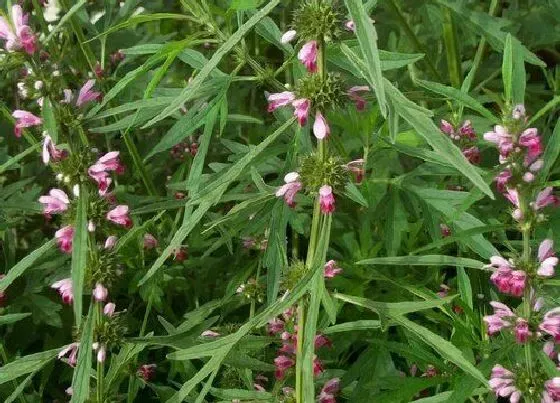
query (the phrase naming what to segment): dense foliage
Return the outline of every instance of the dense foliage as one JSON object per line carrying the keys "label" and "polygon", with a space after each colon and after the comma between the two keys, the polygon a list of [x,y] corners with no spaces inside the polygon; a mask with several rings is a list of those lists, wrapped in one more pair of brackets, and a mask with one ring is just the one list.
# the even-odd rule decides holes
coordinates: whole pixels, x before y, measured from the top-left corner
{"label": "dense foliage", "polygon": [[560,402],[560,309],[554,245],[560,243],[560,199],[553,188],[559,184],[560,124],[560,0],[473,1],[469,0],[184,0],[178,1],[0,0],[0,251],[0,396],[2,401],[37,402],[321,402]]}

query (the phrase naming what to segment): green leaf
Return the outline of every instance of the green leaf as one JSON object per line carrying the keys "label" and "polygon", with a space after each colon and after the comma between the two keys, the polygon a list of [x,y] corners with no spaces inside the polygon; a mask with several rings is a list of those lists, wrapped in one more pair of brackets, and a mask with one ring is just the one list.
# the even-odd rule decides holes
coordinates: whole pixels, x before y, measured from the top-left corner
{"label": "green leaf", "polygon": [[512,96],[513,104],[524,104],[525,100],[526,80],[527,80],[525,66],[525,61],[523,57],[522,46],[520,42],[514,37],[512,37],[512,47],[513,57],[512,64],[513,62],[512,73]]}
{"label": "green leaf", "polygon": [[27,148],[25,151],[24,151],[8,159],[7,161],[0,165],[0,174],[4,173],[7,170],[15,165],[14,169],[17,165],[16,164],[28,155],[33,153],[41,149],[41,143],[37,143]]}
{"label": "green leaf", "polygon": [[294,123],[295,119],[292,117],[264,140],[257,146],[251,147],[250,151],[233,165],[230,169],[213,182],[206,186],[204,194],[199,197],[191,199],[187,202],[185,209],[186,211],[192,208],[196,203],[199,207],[190,214],[185,214],[185,218],[182,225],[174,235],[170,243],[161,254],[138,284],[141,285],[153,276],[175,249],[179,247],[183,241],[211,207],[220,201],[221,198],[229,186],[247,167],[250,163],[282,134]]}
{"label": "green leaf", "polygon": [[215,397],[221,399],[229,400],[238,399],[248,400],[267,401],[271,401],[274,396],[272,393],[259,391],[254,391],[238,389],[224,389],[210,388],[210,394]]}
{"label": "green leaf", "polygon": [[428,143],[440,156],[446,160],[458,170],[476,186],[491,198],[494,199],[493,193],[489,186],[483,179],[475,167],[469,163],[459,149],[452,142],[447,136],[443,136],[430,118],[431,113],[409,100],[396,88],[389,81],[384,80],[387,96],[393,104],[397,113],[403,117]]}
{"label": "green leaf", "polygon": [[411,256],[389,257],[382,257],[367,259],[356,262],[356,264],[363,265],[395,265],[399,266],[403,265],[420,266],[453,266],[457,267],[461,266],[469,268],[483,269],[484,263],[477,260],[452,256],[438,255],[424,255],[422,256]]}
{"label": "green leaf", "polygon": [[383,78],[381,70],[381,65],[377,43],[377,35],[375,27],[367,14],[362,1],[360,0],[345,0],[345,3],[350,13],[351,18],[354,22],[356,27],[356,33],[365,63],[367,76],[365,77],[371,87],[375,92],[380,109],[383,116],[387,116],[387,101],[385,95],[385,88],[383,84]]}
{"label": "green leaf", "polygon": [[45,96],[43,99],[42,115],[43,119],[43,127],[51,137],[56,144],[58,141],[58,130],[55,116],[50,98]]}
{"label": "green leaf", "polygon": [[543,178],[547,178],[558,157],[560,154],[560,120],[557,120],[556,124],[554,128],[552,136],[549,138],[543,157],[544,164],[539,174]]}
{"label": "green leaf", "polygon": [[[15,401],[23,392],[30,382],[36,373],[37,372],[33,372],[21,382],[19,382],[18,386],[14,390],[10,396],[6,399],[4,403],[11,403]],[[26,401],[25,398],[24,401]]]}
{"label": "green leaf", "polygon": [[528,123],[528,127],[532,125],[552,109],[556,107],[560,102],[560,96],[556,96],[551,100],[533,116],[531,118]]}
{"label": "green leaf", "polygon": [[94,304],[91,302],[87,317],[85,321],[80,340],[77,363],[73,373],[72,385],[73,395],[72,393],[71,403],[85,403],[89,398],[91,368],[92,364],[92,354],[93,332],[96,314],[94,310]]}
{"label": "green leaf", "polygon": [[4,365],[0,368],[0,385],[18,378],[22,376],[39,370],[56,357],[60,349],[57,348],[25,356]]}
{"label": "green leaf", "polygon": [[502,65],[502,77],[503,81],[504,93],[506,101],[510,102],[512,101],[513,75],[513,51],[512,38],[511,34],[507,34],[505,42],[503,58]]}
{"label": "green leaf", "polygon": [[214,70],[225,55],[231,51],[236,44],[264,17],[274,9],[280,2],[280,0],[270,0],[268,4],[256,13],[232,35],[228,39],[213,55],[209,61],[200,71],[189,84],[173,102],[159,114],[147,123],[144,127],[149,127],[171,115],[177,110],[190,98],[197,92],[202,84],[210,74]]}
{"label": "green leaf", "polygon": [[20,313],[18,314],[10,314],[0,315],[0,325],[6,325],[14,323],[19,321],[31,315],[31,313]]}
{"label": "green leaf", "polygon": [[412,301],[392,303],[380,302],[372,301],[366,298],[358,297],[335,293],[333,296],[338,299],[372,310],[382,316],[394,317],[437,307],[450,303],[456,296],[452,296],[448,297],[422,301]]}
{"label": "green leaf", "polygon": [[264,0],[232,0],[230,8],[236,10],[245,10],[254,9],[258,7],[262,4]]}
{"label": "green leaf", "polygon": [[74,234],[72,244],[72,251],[71,274],[73,294],[74,295],[73,304],[76,326],[80,326],[82,315],[82,306],[84,282],[87,265],[88,249],[87,213],[89,201],[87,186],[80,186],[80,193],[74,227]]}
{"label": "green leaf", "polygon": [[19,277],[30,267],[34,265],[37,260],[41,257],[47,252],[51,250],[55,243],[55,239],[51,239],[40,247],[22,259],[14,266],[10,269],[4,278],[0,279],[0,291],[2,292]]}
{"label": "green leaf", "polygon": [[348,322],[328,327],[321,332],[326,335],[331,334],[344,332],[357,331],[376,329],[381,328],[381,322],[377,320],[360,320],[358,321]]}
{"label": "green leaf", "polygon": [[345,191],[344,193],[348,198],[364,207],[369,207],[368,203],[367,201],[358,188],[354,183],[350,182],[348,182],[345,187]]}
{"label": "green leaf", "polygon": [[127,20],[113,26],[109,29],[87,41],[90,42],[102,37],[106,36],[121,29],[141,23],[156,21],[164,19],[188,20],[192,20],[192,17],[185,15],[181,14],[167,13],[157,13],[153,14],[144,14],[136,15],[131,17]]}
{"label": "green leaf", "polygon": [[455,101],[460,105],[465,106],[479,113],[494,123],[498,123],[499,119],[495,116],[481,104],[478,101],[462,91],[455,88],[446,86],[439,83],[416,79],[414,82],[431,91],[442,95],[450,99]]}

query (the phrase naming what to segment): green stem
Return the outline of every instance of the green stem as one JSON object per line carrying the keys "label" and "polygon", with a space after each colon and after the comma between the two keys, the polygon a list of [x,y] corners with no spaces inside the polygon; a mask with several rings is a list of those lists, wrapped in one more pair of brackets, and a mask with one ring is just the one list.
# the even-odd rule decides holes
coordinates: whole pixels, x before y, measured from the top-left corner
{"label": "green stem", "polygon": [[[530,267],[531,261],[530,239],[531,233],[531,226],[530,222],[523,222],[521,227],[522,237],[522,261],[525,268]],[[530,322],[532,313],[531,302],[531,294],[532,286],[530,278],[527,276],[527,282],[525,286],[523,301],[523,308],[525,319]],[[527,371],[532,381],[533,378],[533,365],[531,343],[526,343],[524,347],[524,351]],[[521,196],[519,201],[520,203],[519,207],[521,210],[523,217],[527,217],[529,208],[528,203],[525,197]]]}
{"label": "green stem", "polygon": [[304,403],[303,396],[304,395],[303,388],[303,341],[304,337],[303,333],[305,320],[305,304],[303,300],[301,300],[298,306],[297,313],[297,332],[296,359],[296,381],[295,379],[296,387],[296,403]]}
{"label": "green stem", "polygon": [[443,36],[446,52],[447,63],[451,85],[456,88],[460,88],[462,80],[461,64],[461,60],[457,38],[457,32],[451,12],[447,7],[442,7],[443,19]]}
{"label": "green stem", "polygon": [[[97,361],[97,403],[103,403],[104,389],[104,362]],[[101,326],[103,319],[103,307],[102,302],[96,302],[97,314],[97,320],[98,326]],[[101,343],[98,348],[102,348]]]}

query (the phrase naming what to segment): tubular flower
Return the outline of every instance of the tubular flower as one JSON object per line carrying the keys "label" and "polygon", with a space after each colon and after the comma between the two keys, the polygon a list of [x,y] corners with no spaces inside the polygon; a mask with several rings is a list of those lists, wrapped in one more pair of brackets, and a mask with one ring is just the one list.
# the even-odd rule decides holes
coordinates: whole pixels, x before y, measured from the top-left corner
{"label": "tubular flower", "polygon": [[74,232],[74,228],[69,225],[59,229],[55,233],[55,238],[58,246],[61,251],[65,253],[71,253],[72,249],[72,243]]}
{"label": "tubular flower", "polygon": [[56,146],[50,135],[46,135],[43,140],[42,157],[42,162],[46,165],[52,160],[53,162],[57,162],[64,158],[67,154],[65,150],[59,150]]}
{"label": "tubular flower", "polygon": [[538,193],[535,202],[531,204],[534,210],[537,211],[551,204],[556,205],[559,203],[558,197],[552,194],[553,188],[551,187],[546,187],[545,189]]}
{"label": "tubular flower", "polygon": [[112,249],[116,244],[118,240],[118,238],[117,237],[113,235],[114,236],[109,236],[106,240],[104,246],[105,249]]}
{"label": "tubular flower", "polygon": [[498,174],[495,178],[496,183],[498,191],[502,193],[506,191],[506,186],[509,180],[511,179],[512,175],[511,171],[506,169]]}
{"label": "tubular flower", "polygon": [[494,310],[494,314],[492,315],[484,316],[483,320],[487,324],[488,328],[488,334],[492,335],[499,332],[505,328],[511,326],[511,321],[507,318],[511,318],[515,317],[515,315],[508,306],[498,302],[494,301],[490,302],[490,304]]}
{"label": "tubular flower", "polygon": [[150,249],[156,248],[158,246],[158,242],[156,238],[151,234],[150,233],[146,233],[144,236],[143,241],[143,246],[144,248],[149,250]]}
{"label": "tubular flower", "polygon": [[492,256],[490,265],[487,267],[492,267],[494,271],[490,278],[499,291],[503,293],[512,295],[517,297],[522,296],[525,288],[526,280],[526,273],[521,270],[513,270],[514,268],[513,264],[500,256]]}
{"label": "tubular flower", "polygon": [[82,87],[79,92],[78,97],[76,101],[76,106],[80,107],[86,103],[98,99],[102,93],[92,90],[92,89],[95,84],[95,80],[91,79],[86,82]]}
{"label": "tubular flower", "polygon": [[295,38],[297,34],[298,33],[294,30],[287,30],[281,37],[281,43],[286,44],[293,41]]}
{"label": "tubular flower", "polygon": [[324,139],[330,135],[330,128],[325,118],[324,117],[321,112],[317,111],[316,114],[315,120],[313,126],[313,132],[316,138],[320,140]]}
{"label": "tubular flower", "polygon": [[299,180],[299,174],[295,172],[291,172],[286,174],[284,178],[285,184],[280,187],[276,192],[276,197],[284,197],[285,202],[291,207],[295,207],[295,196],[302,188],[302,184]]}
{"label": "tubular flower", "polygon": [[43,210],[44,214],[61,213],[67,210],[70,202],[68,197],[66,193],[59,189],[52,189],[49,191],[49,195],[40,196],[39,201],[43,206]]}
{"label": "tubular flower", "polygon": [[335,199],[332,191],[332,187],[329,185],[323,185],[319,190],[320,204],[321,212],[324,214],[329,214],[335,211]]}
{"label": "tubular flower", "polygon": [[287,356],[283,355],[280,355],[274,359],[274,363],[276,368],[275,373],[275,375],[276,379],[280,380],[284,378],[285,372],[295,364],[295,361]]}
{"label": "tubular flower", "polygon": [[347,93],[348,93],[349,98],[354,101],[357,110],[362,112],[365,108],[366,104],[366,100],[358,94],[361,92],[369,92],[370,90],[369,86],[354,86],[349,89]]}
{"label": "tubular flower", "polygon": [[64,304],[72,304],[73,300],[73,293],[72,282],[71,278],[61,279],[61,280],[57,281],[51,285],[51,288],[56,289],[59,293],[62,299]]}
{"label": "tubular flower", "polygon": [[480,163],[480,151],[478,147],[476,146],[470,146],[472,147],[463,148],[462,153],[468,161],[472,164],[476,164]]}
{"label": "tubular flower", "polygon": [[145,364],[139,367],[138,374],[145,382],[152,380],[154,378],[157,365],[155,364]]}
{"label": "tubular flower", "polygon": [[311,104],[310,99],[300,98],[302,99],[297,99],[292,102],[292,106],[294,107],[294,115],[297,119],[300,126],[304,126],[307,122],[309,111]]}
{"label": "tubular flower", "polygon": [[537,275],[544,277],[550,277],[554,276],[555,272],[555,268],[558,263],[558,259],[555,255],[553,248],[553,241],[549,239],[545,239],[540,245],[538,251],[538,259],[540,264],[537,270]]}
{"label": "tubular flower", "polygon": [[102,284],[98,283],[96,283],[95,287],[93,290],[92,294],[94,298],[97,302],[103,302],[107,299],[108,295],[108,290]]}
{"label": "tubular flower", "polygon": [[12,6],[12,19],[13,27],[4,17],[0,16],[0,39],[6,40],[5,49],[9,52],[17,51],[22,49],[27,53],[31,55],[36,52],[36,38],[30,27],[28,25],[28,15],[23,13],[21,6],[16,4]]}
{"label": "tubular flower", "polygon": [[355,176],[356,183],[360,184],[362,182],[364,175],[365,171],[364,166],[364,159],[359,159],[348,162],[345,167],[348,171],[352,172]]}
{"label": "tubular flower", "polygon": [[488,132],[483,135],[484,139],[497,145],[500,155],[500,162],[504,162],[506,158],[513,149],[514,146],[512,138],[512,135],[508,133],[506,128],[500,125],[496,125],[493,132]]}
{"label": "tubular flower", "polygon": [[327,278],[333,278],[339,274],[343,271],[339,266],[338,268],[336,261],[334,260],[329,260],[324,266],[324,277]]}
{"label": "tubular flower", "polygon": [[272,93],[267,96],[267,101],[269,102],[268,107],[268,112],[272,112],[280,107],[286,106],[290,104],[295,100],[295,96],[293,92],[287,91],[279,93]]}
{"label": "tubular flower", "polygon": [[132,225],[132,221],[128,215],[129,209],[127,205],[118,205],[113,209],[108,212],[106,216],[107,220],[108,220],[116,224],[121,225],[129,229]]}
{"label": "tubular flower", "polygon": [[493,367],[489,384],[490,387],[498,397],[509,397],[511,403],[518,403],[522,396],[520,391],[515,385],[515,374],[498,364]]}
{"label": "tubular flower", "polygon": [[526,343],[531,334],[527,320],[522,318],[517,318],[517,319],[514,331],[515,336],[517,343],[522,344]]}
{"label": "tubular flower", "polygon": [[298,53],[298,58],[305,66],[308,72],[315,73],[317,70],[317,58],[318,46],[316,41],[312,40],[304,44]]}
{"label": "tubular flower", "polygon": [[545,314],[542,322],[539,327],[542,331],[554,337],[555,342],[560,342],[560,307],[553,309]]}
{"label": "tubular flower", "polygon": [[68,355],[68,363],[71,367],[75,367],[77,363],[77,357],[79,345],[80,344],[76,342],[70,344],[60,351],[58,355],[58,359],[60,359]]}
{"label": "tubular flower", "polygon": [[543,150],[540,138],[537,133],[537,128],[527,128],[521,135],[518,142],[522,146],[527,147],[527,151],[526,166],[532,162],[539,156],[540,156]]}
{"label": "tubular flower", "polygon": [[555,377],[545,382],[544,387],[545,385],[545,389],[543,392],[542,403],[554,403],[560,401],[560,377]]}
{"label": "tubular flower", "polygon": [[42,119],[34,115],[30,112],[23,110],[15,110],[11,115],[16,119],[16,123],[14,129],[14,133],[16,137],[21,137],[23,128],[37,126],[42,124]]}

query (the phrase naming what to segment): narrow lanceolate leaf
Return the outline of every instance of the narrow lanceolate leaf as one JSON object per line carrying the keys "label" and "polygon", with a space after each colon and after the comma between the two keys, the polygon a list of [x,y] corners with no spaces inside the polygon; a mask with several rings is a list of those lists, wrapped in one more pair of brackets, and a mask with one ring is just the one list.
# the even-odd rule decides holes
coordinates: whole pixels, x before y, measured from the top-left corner
{"label": "narrow lanceolate leaf", "polygon": [[80,190],[80,195],[78,201],[72,246],[72,252],[71,275],[74,299],[73,304],[76,324],[79,328],[82,317],[82,299],[88,252],[87,210],[89,201],[87,187],[81,185]]}
{"label": "narrow lanceolate leaf", "polygon": [[505,41],[502,65],[502,76],[504,91],[505,98],[508,102],[512,102],[513,74],[513,49],[512,38],[511,34],[508,34]]}
{"label": "narrow lanceolate leaf", "polygon": [[127,20],[113,26],[109,29],[88,41],[92,41],[100,37],[106,36],[121,29],[141,23],[156,21],[165,19],[188,20],[193,18],[186,15],[181,14],[169,13],[157,13],[153,14],[148,14],[136,15],[131,17]]}
{"label": "narrow lanceolate leaf", "polygon": [[321,332],[326,335],[330,334],[346,332],[355,331],[361,331],[366,330],[377,329],[381,328],[381,322],[378,320],[357,320],[359,321],[348,322],[328,327]]}
{"label": "narrow lanceolate leaf", "polygon": [[345,3],[350,13],[351,19],[354,21],[358,40],[366,66],[367,75],[366,78],[376,95],[379,106],[383,115],[386,116],[387,112],[387,105],[384,88],[379,53],[377,46],[377,32],[370,18],[367,14],[361,0],[345,0]]}
{"label": "narrow lanceolate leaf", "polygon": [[0,280],[0,292],[5,291],[8,286],[16,279],[19,277],[30,267],[42,256],[53,248],[56,240],[52,239],[51,240],[22,259],[14,266],[8,272],[5,277]]}
{"label": "narrow lanceolate leaf", "polygon": [[456,296],[423,301],[414,301],[390,303],[372,301],[366,298],[357,297],[341,294],[334,294],[333,296],[338,299],[367,308],[381,315],[389,316],[390,317],[397,316],[441,306],[451,302]]}
{"label": "narrow lanceolate leaf", "polygon": [[83,329],[81,333],[77,364],[73,374],[72,385],[73,392],[71,402],[74,403],[82,403],[87,401],[89,397],[90,375],[91,371],[92,359],[93,330],[95,321],[95,317],[94,304],[92,303],[85,321]]}
{"label": "narrow lanceolate leaf", "polygon": [[461,152],[459,148],[455,146],[447,136],[442,136],[440,131],[435,125],[431,118],[431,113],[408,99],[394,86],[388,80],[384,79],[384,83],[387,95],[395,108],[396,112],[406,120],[428,143],[440,156],[446,160],[470,180],[476,186],[491,198],[494,199],[493,193],[489,186],[474,166],[470,164]]}
{"label": "narrow lanceolate leaf", "polygon": [[7,161],[0,165],[0,174],[11,168],[14,169],[18,167],[17,163],[27,156],[37,151],[41,148],[41,143],[37,143],[27,148],[25,151],[24,151],[8,159]]}
{"label": "narrow lanceolate leaf", "polygon": [[560,119],[556,123],[556,124],[552,135],[548,141],[543,158],[544,162],[543,166],[540,172],[541,178],[547,178],[560,153]]}
{"label": "narrow lanceolate leaf", "polygon": [[426,255],[422,256],[411,256],[389,257],[383,257],[367,259],[359,261],[355,264],[366,265],[395,265],[399,266],[403,265],[424,266],[453,266],[458,267],[462,266],[468,268],[483,269],[484,263],[474,259],[440,255]]}
{"label": "narrow lanceolate leaf", "polygon": [[43,127],[45,131],[49,134],[55,143],[59,142],[58,141],[58,130],[54,113],[52,103],[48,97],[44,97],[43,102],[42,112],[43,122]]}
{"label": "narrow lanceolate leaf", "polygon": [[19,321],[31,315],[31,313],[20,313],[18,314],[12,314],[0,315],[0,325],[5,325],[14,323]]}
{"label": "narrow lanceolate leaf", "polygon": [[189,99],[192,95],[198,91],[202,84],[210,74],[214,70],[225,55],[230,52],[235,45],[246,35],[249,30],[255,26],[258,22],[275,8],[280,2],[280,0],[272,0],[264,7],[256,13],[232,35],[228,39],[213,55],[209,61],[195,77],[192,81],[171,104],[144,126],[149,127],[171,115],[183,105],[185,101]]}
{"label": "narrow lanceolate leaf", "polygon": [[250,149],[248,153],[234,164],[228,171],[206,187],[205,193],[198,198],[187,201],[185,211],[190,209],[197,203],[198,207],[188,218],[186,217],[182,225],[174,235],[170,243],[167,247],[154,263],[144,277],[140,280],[139,285],[141,285],[154,275],[156,271],[160,268],[171,253],[182,244],[183,241],[211,207],[220,201],[221,198],[231,183],[248,167],[251,162],[280,136],[288,128],[294,123],[295,119],[293,116],[257,146]]}
{"label": "narrow lanceolate leaf", "polygon": [[391,317],[396,322],[415,334],[417,336],[424,342],[429,345],[444,358],[455,364],[465,372],[481,382],[481,383],[486,384],[488,379],[471,363],[455,345],[424,327],[413,322],[403,316]]}
{"label": "narrow lanceolate leaf", "polygon": [[43,367],[50,361],[56,357],[60,349],[53,349],[25,356],[18,359],[12,362],[10,362],[0,367],[0,385],[18,378],[22,376],[39,370]]}
{"label": "narrow lanceolate leaf", "polygon": [[44,44],[48,44],[50,41],[70,19],[79,9],[87,3],[87,0],[80,0],[69,9],[62,17],[57,25],[52,30],[47,37],[43,42]]}
{"label": "narrow lanceolate leaf", "polygon": [[475,99],[458,89],[446,86],[439,83],[417,79],[415,82],[428,90],[442,95],[448,98],[448,99],[456,101],[458,104],[466,107],[479,113],[494,123],[498,123],[499,119]]}

